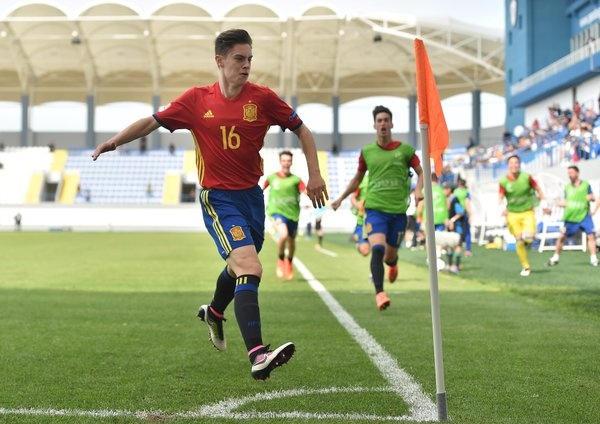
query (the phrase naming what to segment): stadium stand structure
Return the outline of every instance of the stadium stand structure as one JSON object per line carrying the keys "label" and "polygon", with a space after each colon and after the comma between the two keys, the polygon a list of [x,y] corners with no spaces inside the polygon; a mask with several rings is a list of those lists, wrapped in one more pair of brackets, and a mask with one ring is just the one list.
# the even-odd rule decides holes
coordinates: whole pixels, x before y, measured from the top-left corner
{"label": "stadium stand structure", "polygon": [[50,172],[54,158],[54,153],[52,153],[48,147],[29,147],[25,148],[15,147],[9,147],[0,152],[0,164],[2,164],[0,171],[0,204],[25,204],[38,203],[40,198],[43,194],[43,188],[45,176]]}
{"label": "stadium stand structure", "polygon": [[[61,213],[75,214],[78,209],[90,214],[90,208],[146,208],[145,215],[160,214],[159,209],[168,206],[178,208],[197,201],[198,185],[194,150],[178,150],[173,153],[162,149],[150,149],[145,152],[131,151],[112,151],[95,162],[91,160],[92,149],[56,150],[52,151],[47,147],[10,147],[0,152],[0,205],[3,209],[1,227],[12,228],[12,217],[17,209],[30,208],[26,223],[31,223],[33,211],[40,216],[38,228],[43,228],[43,217],[50,207],[57,214],[59,208],[63,208]],[[506,226],[497,199],[498,186],[497,178],[504,173],[505,169],[494,178],[474,178],[478,175],[459,166],[454,169],[456,175],[466,176],[473,203],[471,222],[474,239],[483,244],[498,236],[506,238]],[[561,198],[566,180],[564,164],[557,152],[550,154],[547,149],[540,149],[523,163],[524,170],[535,176],[541,184],[549,200]],[[331,200],[338,197],[356,172],[360,149],[351,149],[335,153],[318,151],[322,174],[326,179]],[[561,224],[562,210],[556,209],[550,217],[537,213],[539,251],[552,249]],[[324,217],[324,224],[332,230],[344,231],[354,225],[349,202],[345,202],[339,212],[328,211]],[[264,162],[263,167],[265,175],[279,171],[279,152],[284,148],[266,148],[261,151]],[[579,166],[588,166],[582,173],[590,182],[596,195],[600,192],[600,185],[594,160],[581,162]],[[308,182],[308,173],[301,149],[291,148],[295,158],[292,172]],[[443,157],[447,163],[460,163],[461,156],[466,155],[465,148],[450,148]],[[301,227],[312,220],[312,206],[306,196],[302,196]],[[55,221],[64,226],[79,221],[78,217]],[[566,249],[584,249],[578,238]],[[111,226],[117,227],[119,218],[111,218]],[[193,221],[184,228],[194,228]],[[85,221],[86,228],[95,224]],[[173,221],[166,215],[164,222]],[[147,221],[145,229],[153,224]]]}
{"label": "stadium stand structure", "polygon": [[[105,154],[97,162],[92,162],[91,157],[92,150],[86,150],[70,151],[65,170],[65,181],[76,180],[78,189],[72,199],[69,197],[61,198],[61,203],[82,203],[128,205],[148,204],[153,205],[179,203],[182,177],[184,170],[184,160],[185,154],[182,150],[171,153],[165,150],[149,150],[143,153],[134,152],[124,153],[116,151]],[[69,188],[74,185],[70,181]],[[71,189],[68,194],[73,194]]]}

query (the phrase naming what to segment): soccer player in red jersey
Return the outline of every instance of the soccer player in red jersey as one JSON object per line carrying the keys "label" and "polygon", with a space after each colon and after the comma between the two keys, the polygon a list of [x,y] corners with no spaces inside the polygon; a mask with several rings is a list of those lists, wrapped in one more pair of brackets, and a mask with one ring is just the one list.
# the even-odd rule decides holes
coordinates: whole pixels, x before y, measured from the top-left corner
{"label": "soccer player in red jersey", "polygon": [[323,206],[328,198],[326,187],[320,172],[313,135],[291,107],[269,88],[249,82],[252,57],[252,38],[244,29],[230,29],[218,35],[215,42],[215,59],[219,74],[218,82],[208,86],[190,88],[161,111],[133,123],[97,147],[91,156],[94,161],[102,154],[146,135],[162,126],[172,132],[178,129],[188,129],[194,138],[199,181],[201,186],[200,199],[205,224],[227,266],[217,279],[214,296],[210,304],[201,306],[197,315],[207,324],[211,341],[218,350],[223,351],[226,347],[223,325],[225,309],[233,300],[236,319],[246,346],[251,364],[251,376],[257,380],[266,380],[273,369],[286,363],[295,351],[294,343],[288,342],[272,350],[263,344],[258,299],[258,289],[263,269],[258,256],[264,240],[265,213],[263,192],[257,182],[263,173],[262,160],[259,151],[263,147],[265,135],[272,124],[294,132],[299,139],[306,158],[309,175],[306,191],[315,208]]}

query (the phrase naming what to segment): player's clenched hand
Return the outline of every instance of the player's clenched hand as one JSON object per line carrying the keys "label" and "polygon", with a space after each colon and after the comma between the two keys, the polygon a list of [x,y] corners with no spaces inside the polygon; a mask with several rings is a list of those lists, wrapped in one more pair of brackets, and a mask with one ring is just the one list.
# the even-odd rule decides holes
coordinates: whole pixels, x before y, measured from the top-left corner
{"label": "player's clenched hand", "polygon": [[115,144],[113,142],[109,142],[107,141],[97,146],[95,150],[92,154],[92,159],[95,161],[101,154],[106,152],[115,150],[116,148]]}
{"label": "player's clenched hand", "polygon": [[335,200],[331,203],[331,206],[334,211],[338,209],[340,206],[342,202],[342,199],[339,199],[339,198]]}
{"label": "player's clenched hand", "polygon": [[327,200],[329,199],[327,191],[325,182],[322,177],[319,175],[315,177],[310,177],[307,184],[306,192],[312,203],[313,207],[317,208],[325,206]]}

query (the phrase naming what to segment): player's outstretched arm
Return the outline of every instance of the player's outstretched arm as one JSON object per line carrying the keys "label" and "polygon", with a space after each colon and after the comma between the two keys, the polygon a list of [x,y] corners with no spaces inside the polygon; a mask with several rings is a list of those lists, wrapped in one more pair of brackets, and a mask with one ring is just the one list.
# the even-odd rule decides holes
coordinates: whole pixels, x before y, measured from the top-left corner
{"label": "player's outstretched arm", "polygon": [[355,175],[350,181],[347,187],[343,193],[335,200],[331,204],[332,210],[337,210],[345,198],[352,193],[356,191],[362,181],[364,177],[365,173],[358,170]]}
{"label": "player's outstretched arm", "polygon": [[161,125],[151,116],[140,119],[127,127],[108,140],[98,145],[92,155],[92,159],[95,161],[102,153],[115,150],[119,146],[130,142],[147,135],[158,128]]}

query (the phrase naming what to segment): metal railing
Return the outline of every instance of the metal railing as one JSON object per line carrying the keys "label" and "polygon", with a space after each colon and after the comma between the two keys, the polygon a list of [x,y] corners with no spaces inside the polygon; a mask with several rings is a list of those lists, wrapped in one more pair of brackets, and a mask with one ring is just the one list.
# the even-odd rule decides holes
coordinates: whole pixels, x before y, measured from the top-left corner
{"label": "metal railing", "polygon": [[595,40],[565,56],[546,67],[534,73],[520,81],[510,86],[512,96],[516,95],[546,80],[551,76],[556,74],[568,67],[593,56],[595,54],[600,52],[600,40]]}

